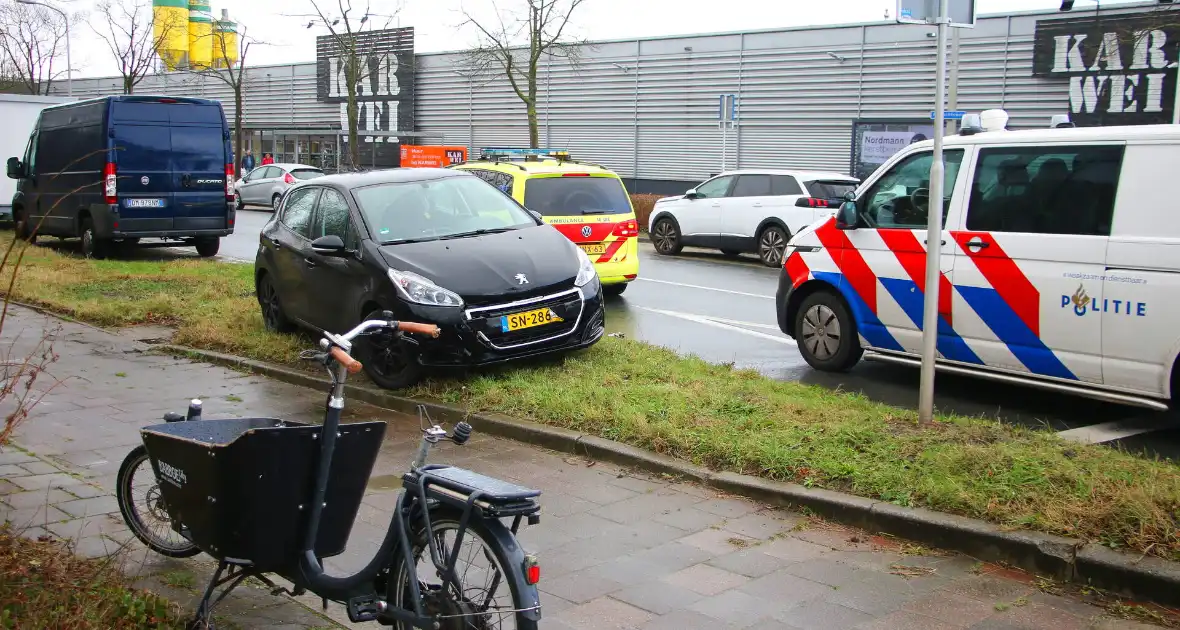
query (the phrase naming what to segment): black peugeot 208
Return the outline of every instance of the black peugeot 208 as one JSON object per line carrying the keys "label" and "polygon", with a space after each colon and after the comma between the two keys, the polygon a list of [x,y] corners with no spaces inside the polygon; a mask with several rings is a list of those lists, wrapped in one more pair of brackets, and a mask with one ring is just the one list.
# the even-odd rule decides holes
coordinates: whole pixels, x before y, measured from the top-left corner
{"label": "black peugeot 208", "polygon": [[499,190],[475,176],[460,171],[439,169],[397,169],[364,173],[331,175],[295,185],[284,196],[280,209],[262,230],[255,265],[256,293],[267,329],[288,332],[297,326],[339,333],[390,310],[395,318],[437,324],[443,331],[437,340],[385,335],[370,336],[357,343],[356,351],[372,381],[385,388],[403,388],[420,380],[426,367],[478,366],[547,353],[571,351],[594,345],[604,334],[604,310],[601,287],[591,260],[568,239]]}

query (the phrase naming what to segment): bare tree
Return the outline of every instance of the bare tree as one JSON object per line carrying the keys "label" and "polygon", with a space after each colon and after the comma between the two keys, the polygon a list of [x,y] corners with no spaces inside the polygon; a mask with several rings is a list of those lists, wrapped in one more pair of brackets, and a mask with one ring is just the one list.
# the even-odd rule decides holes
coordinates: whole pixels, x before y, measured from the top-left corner
{"label": "bare tree", "polygon": [[[362,10],[360,6],[354,6],[353,0],[308,0],[313,9],[314,13],[294,16],[311,18],[308,29],[320,23],[327,28],[340,61],[346,87],[346,111],[349,149],[348,153],[349,167],[355,169],[360,163],[358,136],[359,119],[358,86],[378,70],[370,63],[364,45],[363,34],[388,27],[393,21],[393,15],[379,15],[372,12],[371,2],[366,0]],[[382,26],[375,27],[378,18],[385,20]]]}
{"label": "bare tree", "polygon": [[536,149],[539,145],[537,105],[537,83],[538,67],[543,56],[563,58],[576,65],[582,48],[587,42],[568,36],[567,29],[574,11],[586,0],[511,0],[516,7],[515,11],[503,11],[493,0],[489,3],[495,14],[494,20],[481,21],[463,7],[464,26],[474,26],[479,34],[477,45],[465,55],[465,62],[471,74],[502,74],[508,81],[516,95],[525,105],[529,127],[529,146]]}
{"label": "bare tree", "polygon": [[53,82],[68,71],[64,63],[56,63],[64,51],[67,24],[58,13],[44,7],[3,1],[0,5],[0,46],[4,61],[16,85],[29,94],[49,94]]}
{"label": "bare tree", "polygon": [[[214,61],[213,66],[208,68],[189,68],[190,72],[203,77],[210,77],[222,82],[233,91],[235,105],[234,126],[235,139],[234,143],[235,169],[239,165],[244,154],[243,110],[244,94],[250,82],[247,77],[246,68],[248,50],[254,45],[265,45],[265,43],[249,38],[246,33],[246,27],[239,25],[235,42],[231,42],[224,34],[216,31],[211,35]],[[217,60],[226,60],[237,57],[237,64],[225,63],[220,68]]]}
{"label": "bare tree", "polygon": [[101,0],[96,7],[105,28],[96,27],[92,20],[91,28],[103,40],[118,63],[124,94],[132,94],[135,88],[152,69],[158,57],[162,45],[176,29],[187,29],[187,23],[177,18],[170,18],[166,23],[153,25],[153,12],[150,0]]}

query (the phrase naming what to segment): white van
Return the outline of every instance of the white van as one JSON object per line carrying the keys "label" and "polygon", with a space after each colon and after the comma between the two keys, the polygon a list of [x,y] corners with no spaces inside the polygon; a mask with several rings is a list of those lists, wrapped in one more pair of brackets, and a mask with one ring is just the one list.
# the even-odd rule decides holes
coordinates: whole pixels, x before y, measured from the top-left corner
{"label": "white van", "polygon": [[[941,248],[938,357],[939,369],[1048,388],[1115,402],[1165,409],[1180,384],[1180,201],[1180,125],[1167,125],[1003,131],[1007,118],[1002,112],[994,131],[971,127],[945,141],[944,231],[936,241]],[[848,370],[867,352],[866,358],[918,366],[920,353],[932,142],[908,146],[875,172],[833,218],[816,223],[795,236],[788,245],[776,303],[780,329],[797,340],[803,357],[815,368],[828,371]]]}

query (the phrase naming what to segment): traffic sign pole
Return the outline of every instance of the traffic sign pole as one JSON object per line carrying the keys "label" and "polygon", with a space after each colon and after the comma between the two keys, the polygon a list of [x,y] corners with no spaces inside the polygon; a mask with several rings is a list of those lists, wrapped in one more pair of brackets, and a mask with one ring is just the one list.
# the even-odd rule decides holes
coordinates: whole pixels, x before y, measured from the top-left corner
{"label": "traffic sign pole", "polygon": [[919,398],[919,423],[926,424],[933,422],[935,367],[939,317],[938,309],[941,274],[940,264],[945,166],[943,160],[943,143],[946,125],[945,116],[946,68],[947,55],[946,48],[949,19],[949,0],[941,0],[937,21],[937,56],[933,151],[933,158],[930,174],[926,252],[926,265],[922,337],[922,353]]}

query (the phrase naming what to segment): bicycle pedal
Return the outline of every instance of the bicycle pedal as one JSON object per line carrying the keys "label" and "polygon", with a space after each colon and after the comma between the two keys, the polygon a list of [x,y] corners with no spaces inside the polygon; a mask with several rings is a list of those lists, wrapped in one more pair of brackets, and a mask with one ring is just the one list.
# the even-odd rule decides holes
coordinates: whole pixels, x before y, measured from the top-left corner
{"label": "bicycle pedal", "polygon": [[376,621],[380,613],[379,601],[376,595],[366,595],[348,599],[347,607],[348,619],[353,623]]}

